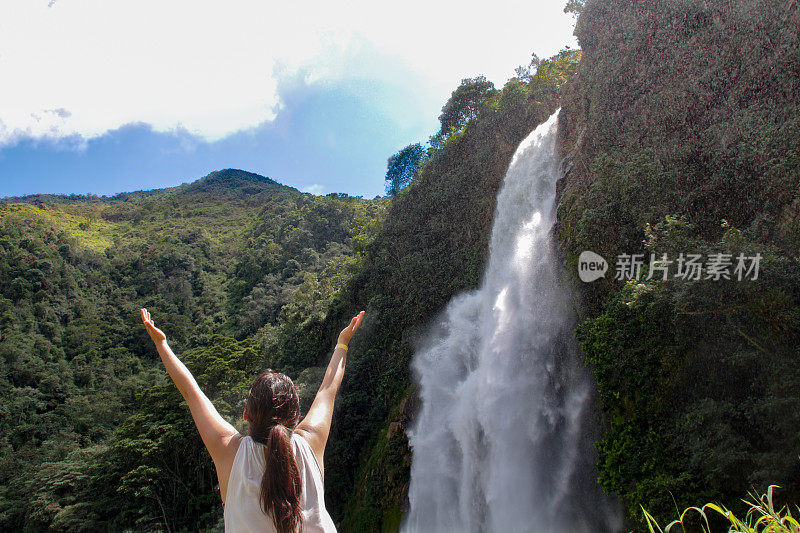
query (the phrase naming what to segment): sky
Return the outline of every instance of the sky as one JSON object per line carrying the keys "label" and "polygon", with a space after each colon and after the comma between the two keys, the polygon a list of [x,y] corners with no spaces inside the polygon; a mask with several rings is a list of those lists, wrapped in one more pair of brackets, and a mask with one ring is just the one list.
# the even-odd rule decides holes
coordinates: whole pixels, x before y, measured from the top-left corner
{"label": "sky", "polygon": [[313,194],[340,192],[369,198],[383,194],[387,158],[406,145],[425,141],[437,131],[439,110],[463,78],[484,75],[499,87],[535,54],[545,59],[567,46],[576,47],[573,16],[562,13],[566,0],[496,0],[489,4],[454,1],[409,0],[400,2],[309,0],[301,2],[262,0],[201,1],[197,0],[3,0],[0,4],[0,197],[40,193],[113,195],[120,192],[168,187],[192,181],[220,168],[241,168]]}

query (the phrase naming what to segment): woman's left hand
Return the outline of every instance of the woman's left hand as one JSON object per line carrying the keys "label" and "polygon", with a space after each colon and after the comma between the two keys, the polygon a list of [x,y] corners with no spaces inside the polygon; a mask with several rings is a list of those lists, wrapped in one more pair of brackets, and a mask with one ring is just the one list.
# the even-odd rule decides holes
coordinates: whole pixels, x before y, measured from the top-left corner
{"label": "woman's left hand", "polygon": [[146,308],[142,308],[141,313],[142,321],[146,328],[147,332],[155,344],[159,344],[166,341],[166,337],[164,333],[154,325],[149,313]]}
{"label": "woman's left hand", "polygon": [[343,329],[339,335],[338,342],[347,345],[350,341],[353,335],[360,325],[363,320],[365,313],[363,310],[359,314],[352,318],[348,326]]}

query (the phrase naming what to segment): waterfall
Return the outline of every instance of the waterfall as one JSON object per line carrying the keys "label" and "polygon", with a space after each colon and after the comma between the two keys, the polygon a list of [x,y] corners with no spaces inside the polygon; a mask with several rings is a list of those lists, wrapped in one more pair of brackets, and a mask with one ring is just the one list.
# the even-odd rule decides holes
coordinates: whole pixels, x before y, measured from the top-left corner
{"label": "waterfall", "polygon": [[590,426],[592,387],[590,377],[580,359],[573,332],[575,324],[570,295],[559,283],[559,269],[550,236],[555,217],[556,182],[562,173],[556,147],[557,112],[522,141],[512,159],[498,197],[488,263],[480,289],[454,298],[416,353],[413,363],[422,405],[409,436],[412,452],[410,509],[403,526],[404,531],[515,532],[609,531],[620,528],[618,517],[597,486]]}

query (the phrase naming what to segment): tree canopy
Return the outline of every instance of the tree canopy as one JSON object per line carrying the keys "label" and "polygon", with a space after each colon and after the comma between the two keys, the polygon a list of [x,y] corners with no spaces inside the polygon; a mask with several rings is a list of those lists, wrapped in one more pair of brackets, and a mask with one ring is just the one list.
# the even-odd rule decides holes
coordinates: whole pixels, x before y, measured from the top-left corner
{"label": "tree canopy", "polygon": [[414,177],[425,155],[425,151],[420,143],[416,143],[407,146],[389,158],[387,162],[387,172],[385,177],[387,194],[391,196],[396,196],[400,190],[407,186]]}
{"label": "tree canopy", "polygon": [[434,138],[435,145],[441,144],[451,134],[460,130],[471,120],[475,119],[487,105],[492,97],[497,94],[494,84],[483,76],[479,76],[475,78],[466,78],[462,80],[460,85],[455,89],[443,107],[439,116],[440,130]]}

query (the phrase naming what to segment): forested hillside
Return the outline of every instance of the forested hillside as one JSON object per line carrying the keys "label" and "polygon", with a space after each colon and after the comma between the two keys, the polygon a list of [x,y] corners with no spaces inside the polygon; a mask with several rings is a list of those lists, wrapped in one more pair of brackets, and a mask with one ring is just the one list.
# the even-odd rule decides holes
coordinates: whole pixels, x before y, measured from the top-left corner
{"label": "forested hillside", "polygon": [[[190,529],[215,525],[222,513],[213,468],[179,394],[167,377],[138,319],[138,309],[146,305],[155,315],[175,348],[225,415],[240,420],[244,394],[254,373],[273,363],[298,326],[310,327],[323,319],[327,302],[340,290],[359,253],[352,250],[368,241],[367,224],[383,210],[382,202],[336,195],[313,197],[254,174],[227,169],[178,188],[119,195],[111,198],[41,196],[7,200],[0,207],[0,396],[0,530],[106,530],[124,527]],[[291,369],[306,402],[316,392],[324,350],[312,358],[292,359]]]}

